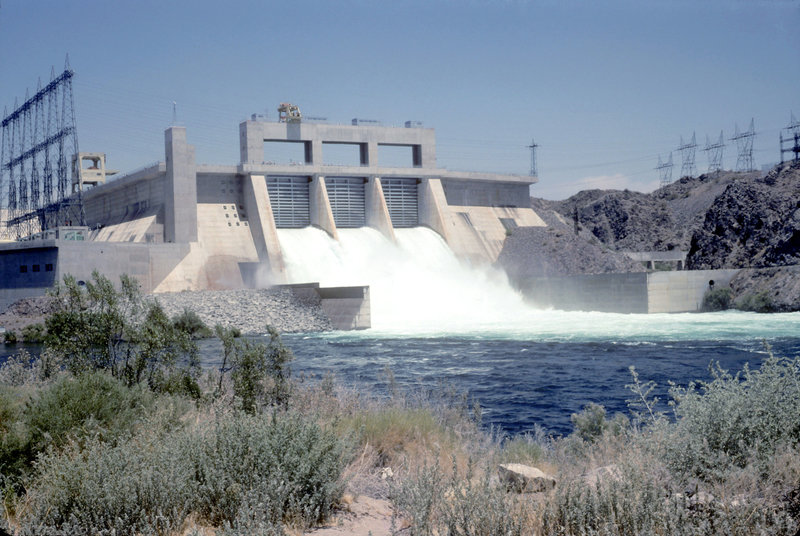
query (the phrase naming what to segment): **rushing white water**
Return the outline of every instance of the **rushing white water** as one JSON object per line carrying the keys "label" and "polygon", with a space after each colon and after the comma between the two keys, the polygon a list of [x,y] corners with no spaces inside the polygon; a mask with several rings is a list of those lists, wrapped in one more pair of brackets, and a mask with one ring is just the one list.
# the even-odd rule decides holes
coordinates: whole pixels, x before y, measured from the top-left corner
{"label": "rushing white water", "polygon": [[706,340],[796,337],[800,334],[800,313],[770,315],[736,312],[697,314],[663,314],[641,315],[587,312],[568,312],[536,309],[525,303],[521,295],[510,287],[504,273],[489,267],[472,267],[458,260],[439,235],[427,228],[396,229],[397,244],[393,243],[377,231],[369,228],[339,230],[339,243],[319,228],[278,231],[290,283],[318,282],[323,286],[370,285],[373,330],[368,330],[368,336],[436,336],[457,335],[562,341],[603,340],[607,339],[633,341],[697,339]]}

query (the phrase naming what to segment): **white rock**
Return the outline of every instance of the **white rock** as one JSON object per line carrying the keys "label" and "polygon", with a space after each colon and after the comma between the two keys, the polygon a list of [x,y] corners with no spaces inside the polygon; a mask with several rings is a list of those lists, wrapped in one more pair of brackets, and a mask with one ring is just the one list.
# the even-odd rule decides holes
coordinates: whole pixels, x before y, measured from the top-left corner
{"label": "white rock", "polygon": [[500,464],[498,468],[498,472],[501,482],[505,483],[509,488],[521,492],[539,492],[548,490],[554,488],[556,484],[556,479],[537,468],[521,464],[513,463],[511,464]]}

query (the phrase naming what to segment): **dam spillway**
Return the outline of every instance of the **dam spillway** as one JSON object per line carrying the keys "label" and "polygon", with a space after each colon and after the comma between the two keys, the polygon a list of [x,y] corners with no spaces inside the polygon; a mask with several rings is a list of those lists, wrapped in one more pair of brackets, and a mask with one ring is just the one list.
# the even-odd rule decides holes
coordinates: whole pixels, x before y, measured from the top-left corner
{"label": "dam spillway", "polygon": [[396,240],[389,239],[376,230],[367,227],[340,230],[338,241],[319,229],[310,227],[302,229],[285,229],[278,232],[284,256],[288,281],[295,284],[317,281],[323,286],[370,285],[372,328],[379,330],[407,329],[418,334],[437,330],[496,330],[513,319],[530,321],[543,314],[524,303],[521,295],[511,288],[504,273],[488,266],[471,266],[458,259],[439,235],[424,227],[395,229]]}

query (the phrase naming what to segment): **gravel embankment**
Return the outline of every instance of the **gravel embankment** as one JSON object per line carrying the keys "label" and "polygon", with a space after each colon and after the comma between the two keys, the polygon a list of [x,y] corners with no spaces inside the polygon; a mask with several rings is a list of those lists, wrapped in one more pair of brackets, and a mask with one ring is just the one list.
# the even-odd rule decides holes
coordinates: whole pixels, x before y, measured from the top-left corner
{"label": "gravel embankment", "polygon": [[[155,294],[145,297],[157,299],[170,319],[188,309],[194,311],[211,328],[217,324],[238,328],[244,333],[265,333],[268,323],[282,333],[329,331],[333,329],[328,317],[321,307],[319,299],[300,296],[288,287],[256,290],[213,290]],[[35,297],[18,301],[0,314],[0,326],[9,331],[18,331],[27,325],[44,321],[51,308],[50,297]]]}
{"label": "gravel embankment", "polygon": [[333,329],[329,319],[320,306],[319,300],[298,296],[293,290],[285,288],[268,289],[187,291],[176,293],[153,294],[170,317],[180,314],[185,308],[196,312],[209,327],[219,324],[238,327],[245,333],[264,333],[268,324],[283,333],[325,331]]}

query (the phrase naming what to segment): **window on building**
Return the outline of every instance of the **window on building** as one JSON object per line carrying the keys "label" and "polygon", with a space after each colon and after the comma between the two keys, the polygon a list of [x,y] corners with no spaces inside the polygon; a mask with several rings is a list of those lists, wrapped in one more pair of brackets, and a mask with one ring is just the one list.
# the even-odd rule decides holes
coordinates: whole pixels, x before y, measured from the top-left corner
{"label": "window on building", "polygon": [[33,265],[32,266],[32,271],[35,272],[40,272],[40,266],[39,264],[35,264]]}
{"label": "window on building", "polygon": [[20,273],[26,273],[28,272],[28,268],[27,265],[21,265],[20,268]]}
{"label": "window on building", "polygon": [[45,270],[48,272],[50,272],[54,270],[54,267],[52,263],[47,263],[45,266]]}

